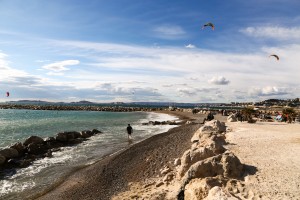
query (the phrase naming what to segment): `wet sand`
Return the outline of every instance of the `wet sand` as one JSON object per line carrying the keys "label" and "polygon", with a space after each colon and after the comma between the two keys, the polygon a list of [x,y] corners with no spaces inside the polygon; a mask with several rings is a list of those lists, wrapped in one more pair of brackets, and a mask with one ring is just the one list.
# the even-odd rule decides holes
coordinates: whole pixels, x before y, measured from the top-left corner
{"label": "wet sand", "polygon": [[[185,121],[189,120],[194,122],[189,124],[184,124],[178,127],[172,129],[167,132],[153,136],[139,143],[131,144],[127,149],[107,157],[100,161],[92,165],[82,169],[76,172],[65,180],[59,185],[31,198],[34,199],[46,200],[73,199],[99,199],[104,200],[109,199],[115,194],[125,191],[129,188],[128,183],[133,182],[146,181],[146,180],[159,175],[159,171],[167,162],[172,162],[177,158],[181,157],[184,152],[190,147],[190,140],[195,131],[202,125],[201,123],[206,115],[200,114],[193,115],[191,112],[165,111],[163,113],[175,115]],[[224,120],[225,119],[220,116]]]}

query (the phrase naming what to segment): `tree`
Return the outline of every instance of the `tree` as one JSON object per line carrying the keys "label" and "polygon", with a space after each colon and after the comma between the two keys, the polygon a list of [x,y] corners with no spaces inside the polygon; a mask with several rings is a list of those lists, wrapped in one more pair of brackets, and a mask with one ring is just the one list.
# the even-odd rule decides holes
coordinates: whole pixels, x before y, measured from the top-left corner
{"label": "tree", "polygon": [[246,121],[248,121],[248,123],[254,123],[254,120],[252,118],[252,114],[256,113],[255,112],[254,107],[247,107],[243,109],[242,112],[243,115]]}
{"label": "tree", "polygon": [[290,123],[291,123],[293,119],[296,115],[296,113],[294,109],[292,108],[284,108],[286,109],[282,109],[284,110],[282,111],[284,116],[285,116],[287,121]]}

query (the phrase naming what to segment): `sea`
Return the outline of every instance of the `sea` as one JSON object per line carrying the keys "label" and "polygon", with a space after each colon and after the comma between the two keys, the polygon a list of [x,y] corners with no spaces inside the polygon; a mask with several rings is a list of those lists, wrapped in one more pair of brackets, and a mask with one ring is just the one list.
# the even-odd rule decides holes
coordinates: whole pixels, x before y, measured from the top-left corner
{"label": "sea", "polygon": [[[30,136],[35,135],[44,138],[51,136],[55,136],[58,132],[69,131],[77,131],[97,129],[103,132],[103,133],[91,137],[86,141],[75,146],[64,147],[59,151],[53,153],[53,157],[36,160],[29,167],[20,169],[0,171],[0,199],[7,200],[14,199],[25,199],[35,194],[37,194],[60,182],[76,170],[92,164],[102,159],[106,156],[111,155],[156,134],[163,133],[177,125],[142,125],[142,123],[153,121],[165,121],[169,120],[176,121],[180,121],[177,117],[165,114],[150,112],[110,112],[88,111],[62,111],[7,109],[0,109],[0,150],[17,142],[23,142]],[[133,143],[128,143],[126,128],[129,123],[133,128]]]}

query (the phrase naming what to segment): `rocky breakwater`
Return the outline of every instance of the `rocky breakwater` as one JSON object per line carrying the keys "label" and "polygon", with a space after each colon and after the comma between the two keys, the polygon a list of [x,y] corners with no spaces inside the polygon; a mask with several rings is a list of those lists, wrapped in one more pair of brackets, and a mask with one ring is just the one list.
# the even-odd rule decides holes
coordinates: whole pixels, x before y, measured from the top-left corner
{"label": "rocky breakwater", "polygon": [[143,125],[155,125],[153,126],[158,125],[179,125],[183,123],[184,122],[169,121],[151,121],[147,122],[141,124]]}
{"label": "rocky breakwater", "polygon": [[102,133],[102,132],[96,129],[91,130],[86,130],[79,132],[74,131],[64,132],[57,133],[55,137],[48,137],[44,139],[40,137],[36,136],[31,136],[23,142],[19,142],[14,144],[9,147],[0,150],[0,170],[9,169],[21,168],[28,167],[34,160],[52,156],[52,152],[59,151],[61,147],[70,146],[78,144],[86,140],[90,137],[97,134]]}
{"label": "rocky breakwater", "polygon": [[0,105],[0,109],[19,109],[40,110],[64,110],[68,111],[72,110],[81,111],[97,111],[118,112],[128,112],[145,111],[143,112],[150,111],[155,111],[164,110],[161,108],[156,108],[140,107],[110,106],[90,105],[82,105],[84,106],[78,105],[35,105],[15,104],[3,104],[5,105]]}
{"label": "rocky breakwater", "polygon": [[241,194],[242,193],[244,185],[242,181],[242,177],[244,173],[244,166],[236,156],[225,148],[226,143],[226,124],[216,120],[211,121],[207,122],[199,129],[195,133],[191,140],[191,147],[182,156],[174,161],[170,161],[161,169],[159,177],[149,179],[142,183],[130,183],[130,191],[124,192],[117,195],[112,199],[130,199],[133,197],[136,199],[183,199],[187,200],[210,199],[239,199],[248,194]]}

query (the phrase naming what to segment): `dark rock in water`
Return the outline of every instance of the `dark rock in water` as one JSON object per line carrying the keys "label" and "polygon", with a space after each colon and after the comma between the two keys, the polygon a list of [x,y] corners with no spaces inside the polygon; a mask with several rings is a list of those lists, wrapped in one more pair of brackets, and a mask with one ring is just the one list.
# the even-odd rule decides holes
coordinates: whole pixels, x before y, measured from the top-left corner
{"label": "dark rock in water", "polygon": [[53,137],[48,137],[44,139],[44,142],[53,142],[57,140]]}
{"label": "dark rock in water", "polygon": [[87,138],[92,136],[92,132],[89,130],[83,130],[85,131],[81,131],[81,133],[80,133],[82,138]]}
{"label": "dark rock in water", "polygon": [[63,142],[67,142],[68,140],[67,134],[64,132],[60,133],[57,133],[56,138],[55,136],[56,141]]}
{"label": "dark rock in water", "polygon": [[28,145],[28,153],[37,155],[46,153],[48,149],[45,145],[43,145],[31,143],[31,144]]}
{"label": "dark rock in water", "polygon": [[26,146],[28,146],[30,143],[39,144],[43,143],[44,141],[41,137],[35,136],[29,136],[31,137],[27,138],[23,144]]}
{"label": "dark rock in water", "polygon": [[92,135],[93,135],[97,134],[102,133],[102,132],[96,129],[93,129],[92,131]]}
{"label": "dark rock in water", "polygon": [[161,123],[162,122],[156,121],[154,121],[153,125],[160,125]]}
{"label": "dark rock in water", "polygon": [[9,148],[11,148],[16,149],[18,152],[19,156],[23,156],[25,153],[25,149],[26,149],[24,145],[20,142],[19,142],[17,143],[16,143]]}
{"label": "dark rock in water", "polygon": [[33,154],[27,154],[24,156],[24,160],[25,159],[33,161],[37,158],[37,156]]}
{"label": "dark rock in water", "polygon": [[80,139],[82,138],[78,138],[76,139],[72,139],[67,142],[70,144],[78,144],[82,142],[83,140]]}
{"label": "dark rock in water", "polygon": [[0,155],[0,166],[4,164],[6,160],[6,158],[4,156]]}
{"label": "dark rock in water", "polygon": [[53,151],[49,150],[42,156],[47,157],[52,157],[52,152]]}
{"label": "dark rock in water", "polygon": [[30,165],[32,161],[27,159],[24,159],[20,161],[20,163],[19,167],[21,168],[25,168],[29,166],[30,166]]}
{"label": "dark rock in water", "polygon": [[9,159],[6,164],[5,167],[8,168],[23,168],[27,167],[31,164],[32,160],[28,159]]}
{"label": "dark rock in water", "polygon": [[14,159],[10,159],[6,161],[8,162],[4,165],[6,165],[6,168],[18,168],[20,166],[19,161],[20,160]]}
{"label": "dark rock in water", "polygon": [[12,148],[7,148],[0,150],[0,155],[4,156],[6,159],[14,158],[19,156],[19,154],[17,150]]}
{"label": "dark rock in water", "polygon": [[91,130],[85,130],[81,132],[72,131],[57,133],[56,137],[48,137],[44,139],[37,136],[31,136],[25,140],[23,144],[20,142],[16,143],[9,148],[7,148],[0,150],[0,167],[5,169],[16,170],[13,168],[20,168],[27,167],[36,159],[48,157],[52,157],[52,152],[59,151],[61,146],[62,147],[70,145],[75,145],[87,140],[87,138],[92,136],[96,134],[103,133],[96,129]]}
{"label": "dark rock in water", "polygon": [[74,139],[80,138],[81,136],[80,132],[75,131],[73,132],[74,134]]}

